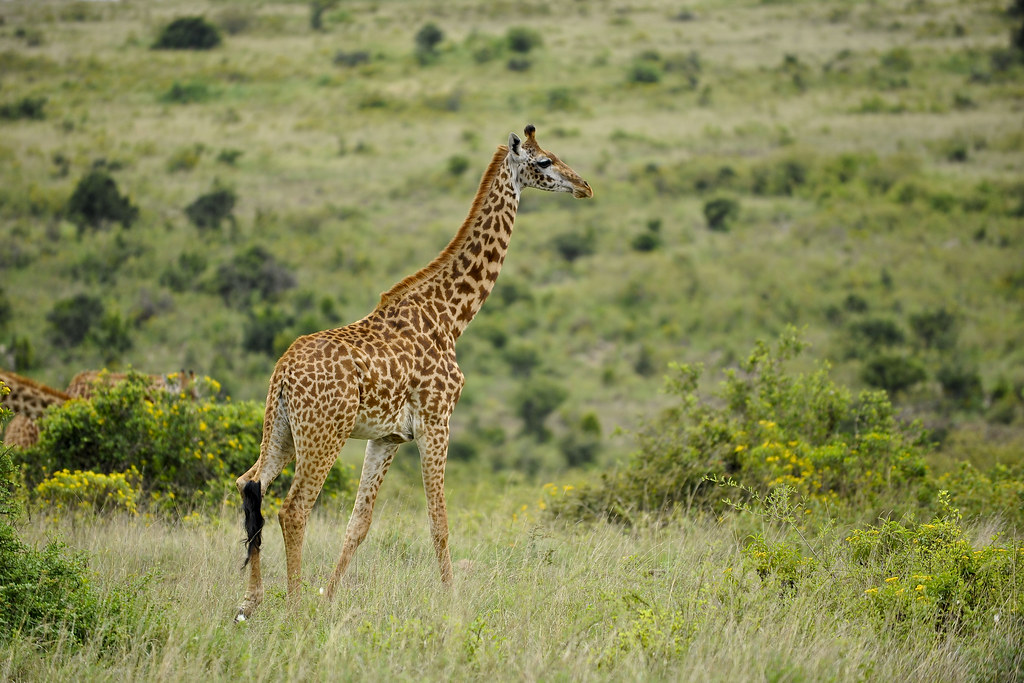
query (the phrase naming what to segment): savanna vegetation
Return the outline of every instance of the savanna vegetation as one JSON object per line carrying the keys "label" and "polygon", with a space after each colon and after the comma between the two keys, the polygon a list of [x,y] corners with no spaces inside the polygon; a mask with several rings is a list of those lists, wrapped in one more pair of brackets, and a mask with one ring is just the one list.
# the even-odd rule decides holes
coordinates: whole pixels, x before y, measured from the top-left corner
{"label": "savanna vegetation", "polygon": [[[1024,263],[1024,6],[1010,0],[485,3],[232,1],[5,2],[0,14],[0,366],[60,388],[85,367],[200,374],[196,394],[153,391],[142,376],[49,410],[35,448],[0,452],[0,673],[6,679],[532,679],[1017,680],[1024,676]],[[233,481],[255,459],[271,365],[297,335],[360,319],[392,283],[430,261],[461,222],[492,149],[527,123],[595,187],[592,202],[527,192],[496,292],[458,344],[467,384],[452,423],[448,489],[456,583],[448,593],[437,582],[412,444],[404,447],[381,493],[374,525],[339,596],[329,605],[316,595],[339,550],[362,444],[346,446],[316,510],[306,538],[306,593],[286,608],[281,534],[264,533],[267,601],[249,622],[229,623],[242,592],[240,514]],[[286,470],[264,503],[272,514],[289,482]]]}

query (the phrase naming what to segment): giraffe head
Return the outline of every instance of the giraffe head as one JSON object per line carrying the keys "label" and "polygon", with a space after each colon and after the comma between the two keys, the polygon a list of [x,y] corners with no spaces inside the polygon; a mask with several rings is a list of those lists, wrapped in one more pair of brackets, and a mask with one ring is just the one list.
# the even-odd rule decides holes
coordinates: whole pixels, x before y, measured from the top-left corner
{"label": "giraffe head", "polygon": [[510,133],[508,144],[508,156],[521,188],[530,187],[548,191],[561,192],[571,192],[575,198],[589,198],[593,196],[593,192],[589,184],[554,154],[541,148],[535,137],[535,128],[532,124],[526,126],[524,130],[526,141],[521,140],[515,133]]}

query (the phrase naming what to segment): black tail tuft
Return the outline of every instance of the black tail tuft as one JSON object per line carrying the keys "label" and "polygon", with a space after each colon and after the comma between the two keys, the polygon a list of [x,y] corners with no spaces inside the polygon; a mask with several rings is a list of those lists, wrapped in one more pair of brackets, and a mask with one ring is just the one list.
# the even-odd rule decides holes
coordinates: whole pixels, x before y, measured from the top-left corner
{"label": "black tail tuft", "polygon": [[248,564],[252,557],[260,548],[261,544],[264,521],[261,511],[262,493],[260,481],[249,481],[244,487],[242,493],[245,522],[247,555],[243,567]]}

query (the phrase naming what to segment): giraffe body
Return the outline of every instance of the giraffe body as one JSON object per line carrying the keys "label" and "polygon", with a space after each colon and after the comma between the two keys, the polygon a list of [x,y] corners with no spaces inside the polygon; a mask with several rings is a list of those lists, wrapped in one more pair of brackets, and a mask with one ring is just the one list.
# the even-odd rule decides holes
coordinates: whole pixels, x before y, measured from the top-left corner
{"label": "giraffe body", "polygon": [[0,371],[0,380],[9,387],[10,393],[0,399],[1,403],[15,414],[4,434],[4,443],[9,446],[26,447],[32,446],[38,441],[39,433],[37,422],[49,407],[61,404],[71,398],[67,393],[57,390],[26,377],[7,371]]}
{"label": "giraffe body", "polygon": [[465,382],[455,356],[455,343],[490,294],[505,259],[522,188],[528,187],[573,193],[579,199],[594,194],[588,184],[567,166],[536,143],[533,126],[527,126],[525,143],[512,133],[508,146],[499,146],[482,179],[470,212],[450,244],[428,265],[386,291],[373,313],[348,326],[299,337],[278,361],[270,379],[260,454],[254,466],[237,480],[247,517],[249,584],[235,620],[246,619],[263,598],[259,551],[263,519],[258,507],[267,487],[293,458],[296,463],[295,478],[279,513],[286,551],[288,594],[294,600],[301,584],[301,555],[306,519],[344,443],[351,438],[368,440],[359,486],[340,556],[326,591],[330,598],[369,529],[376,495],[400,443],[416,440],[419,450],[432,539],[443,584],[452,581],[444,482],[449,433],[448,422]]}

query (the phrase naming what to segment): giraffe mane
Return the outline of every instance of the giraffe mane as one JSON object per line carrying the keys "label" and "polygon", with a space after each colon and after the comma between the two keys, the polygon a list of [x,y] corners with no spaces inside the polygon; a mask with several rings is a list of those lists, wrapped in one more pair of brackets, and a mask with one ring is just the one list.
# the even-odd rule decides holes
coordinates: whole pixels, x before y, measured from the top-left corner
{"label": "giraffe mane", "polygon": [[485,171],[470,209],[458,231],[445,248],[427,265],[418,271],[404,278],[382,294],[376,311],[398,301],[415,288],[441,271],[462,246],[471,233],[474,219],[482,209],[486,197],[508,153],[507,145],[499,145],[489,165]]}
{"label": "giraffe mane", "polygon": [[30,388],[35,389],[55,399],[63,401],[69,400],[71,397],[64,392],[53,388],[26,377],[7,371],[0,371],[0,380],[9,386],[13,392],[18,385],[26,386]]}

